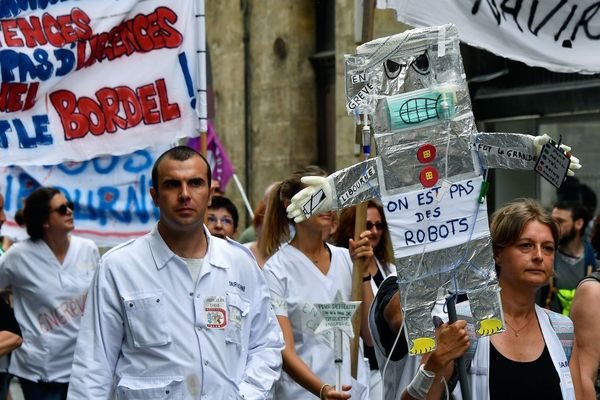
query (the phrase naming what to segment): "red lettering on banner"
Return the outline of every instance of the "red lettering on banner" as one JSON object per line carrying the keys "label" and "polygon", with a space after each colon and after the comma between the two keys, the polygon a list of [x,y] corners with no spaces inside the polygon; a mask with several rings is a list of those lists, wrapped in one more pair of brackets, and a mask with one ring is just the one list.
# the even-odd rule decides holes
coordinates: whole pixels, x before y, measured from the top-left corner
{"label": "red lettering on banner", "polygon": [[0,21],[0,29],[3,35],[5,45],[9,47],[19,47],[26,46],[31,48],[48,44],[57,47],[62,47],[67,44],[89,39],[92,35],[92,30],[89,24],[91,20],[87,14],[78,8],[73,8],[70,13],[66,15],[54,16],[48,13],[44,13],[41,18],[36,16],[31,16],[27,18],[20,17],[15,19],[4,19]]}
{"label": "red lettering on banner", "polygon": [[14,112],[27,110],[33,107],[39,86],[38,82],[26,84],[27,83],[17,83],[3,82],[0,86],[0,111],[5,112]]}
{"label": "red lettering on banner", "polygon": [[26,46],[31,48],[35,46],[39,43],[46,43],[45,37],[43,32],[40,18],[35,16],[31,16],[29,22],[24,18],[18,18],[17,23],[23,35],[25,42]]}
{"label": "red lettering on banner", "polygon": [[57,20],[51,14],[45,13],[42,17],[42,25],[43,25],[48,43],[56,47],[62,47],[66,42],[61,35],[60,29],[60,25]]}
{"label": "red lettering on banner", "polygon": [[176,48],[183,42],[183,35],[172,26],[177,20],[177,13],[166,7],[157,7],[155,11],[147,15],[139,14],[133,18],[125,21],[111,29],[108,33],[102,33],[91,36],[88,41],[79,41],[77,45],[77,70],[88,67],[105,59],[112,60],[125,55],[129,56],[135,52],[147,52],[163,48]]}
{"label": "red lettering on banner", "polygon": [[181,116],[179,105],[175,103],[169,103],[167,87],[163,78],[152,83],[134,89],[124,86],[113,88],[102,88],[95,93],[96,100],[88,97],[77,98],[71,91],[61,90],[54,92],[49,95],[52,104],[59,115],[65,134],[65,139],[70,140],[84,137],[89,133],[96,135],[116,132],[117,128],[124,129],[132,128],[143,122],[147,126],[176,119]]}
{"label": "red lettering on banner", "polygon": [[125,113],[125,117],[127,121],[127,126],[125,129],[138,125],[142,119],[141,111],[141,107],[139,103],[135,92],[128,87],[122,86],[116,89],[119,99],[123,105]]}
{"label": "red lettering on banner", "polygon": [[156,93],[154,85],[150,84],[138,88],[137,92],[139,96],[143,116],[144,120],[151,124],[155,124],[160,122],[160,114],[157,110],[157,104],[155,99]]}
{"label": "red lettering on banner", "polygon": [[106,131],[110,133],[116,132],[117,128],[126,129],[127,125],[127,120],[119,116],[118,114],[120,106],[117,93],[114,89],[104,88],[96,92],[96,96],[100,103],[101,108],[103,109],[105,115]]}
{"label": "red lettering on banner", "polygon": [[4,40],[8,46],[22,46],[23,42],[18,38],[18,32],[14,31],[17,25],[15,20],[6,20],[1,23],[2,30],[4,34]]}
{"label": "red lettering on banner", "polygon": [[155,81],[156,83],[161,112],[165,120],[170,120],[174,119],[179,118],[180,114],[179,107],[176,103],[170,104],[168,102],[168,98],[167,89],[165,83],[163,79]]}

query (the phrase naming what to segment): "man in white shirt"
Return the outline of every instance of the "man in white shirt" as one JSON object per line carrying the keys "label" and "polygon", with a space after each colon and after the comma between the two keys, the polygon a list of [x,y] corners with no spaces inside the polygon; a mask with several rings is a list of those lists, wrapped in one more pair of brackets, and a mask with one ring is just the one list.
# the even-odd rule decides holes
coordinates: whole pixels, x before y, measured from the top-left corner
{"label": "man in white shirt", "polygon": [[103,257],[91,287],[76,349],[69,391],[69,399],[110,399],[115,393],[117,399],[266,399],[281,370],[283,341],[280,329],[270,306],[269,292],[265,281],[250,252],[235,242],[211,236],[202,223],[212,195],[209,165],[201,155],[187,147],[179,146],[167,151],[155,162],[150,193],[161,214],[158,224],[151,233],[113,249]]}

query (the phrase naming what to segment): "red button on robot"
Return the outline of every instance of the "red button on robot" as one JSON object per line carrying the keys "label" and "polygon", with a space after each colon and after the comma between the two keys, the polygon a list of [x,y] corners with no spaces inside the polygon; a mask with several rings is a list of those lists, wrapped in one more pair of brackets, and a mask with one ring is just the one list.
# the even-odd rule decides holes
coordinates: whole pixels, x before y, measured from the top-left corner
{"label": "red button on robot", "polygon": [[431,166],[427,166],[420,171],[419,178],[421,183],[424,187],[429,188],[434,186],[438,182],[439,178],[439,173],[436,168]]}
{"label": "red button on robot", "polygon": [[430,144],[426,144],[418,148],[417,153],[417,157],[420,163],[428,163],[434,160],[436,156],[436,149],[434,145]]}

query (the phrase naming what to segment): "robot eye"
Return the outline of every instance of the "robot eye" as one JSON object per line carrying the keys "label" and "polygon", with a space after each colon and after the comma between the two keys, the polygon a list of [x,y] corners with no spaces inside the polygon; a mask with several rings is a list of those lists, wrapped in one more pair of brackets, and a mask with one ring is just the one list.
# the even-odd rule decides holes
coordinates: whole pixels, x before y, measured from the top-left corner
{"label": "robot eye", "polygon": [[427,75],[430,71],[430,65],[427,53],[427,51],[416,58],[411,65],[416,72],[422,75]]}
{"label": "robot eye", "polygon": [[405,64],[401,64],[394,61],[390,59],[387,59],[384,63],[384,70],[386,75],[388,79],[392,80],[397,78],[401,72]]}

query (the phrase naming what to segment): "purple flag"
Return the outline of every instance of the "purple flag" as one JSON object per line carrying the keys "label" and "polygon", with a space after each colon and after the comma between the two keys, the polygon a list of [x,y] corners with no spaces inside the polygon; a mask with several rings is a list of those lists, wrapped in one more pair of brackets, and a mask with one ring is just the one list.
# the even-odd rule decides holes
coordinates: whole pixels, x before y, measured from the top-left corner
{"label": "purple flag", "polygon": [[[217,136],[214,128],[211,122],[208,122],[207,143],[207,159],[212,170],[212,179],[218,181],[220,189],[223,192],[227,184],[234,173],[233,167],[220,141]],[[186,145],[200,152],[200,138],[196,137],[188,140]]]}

